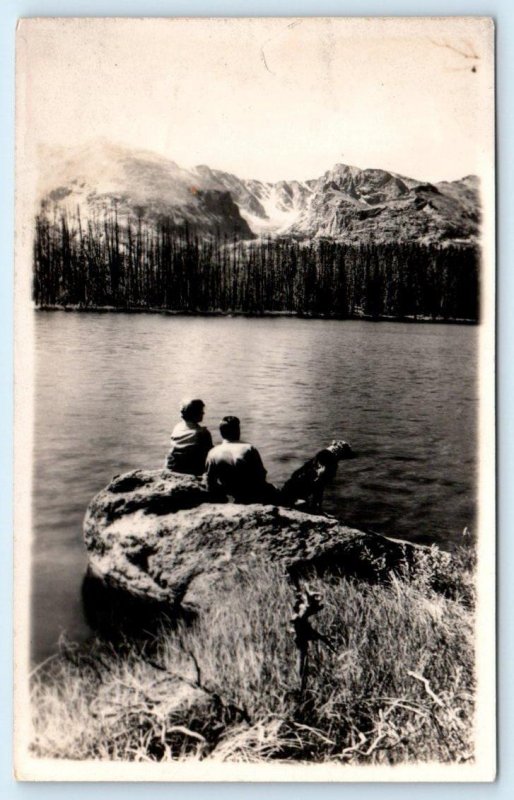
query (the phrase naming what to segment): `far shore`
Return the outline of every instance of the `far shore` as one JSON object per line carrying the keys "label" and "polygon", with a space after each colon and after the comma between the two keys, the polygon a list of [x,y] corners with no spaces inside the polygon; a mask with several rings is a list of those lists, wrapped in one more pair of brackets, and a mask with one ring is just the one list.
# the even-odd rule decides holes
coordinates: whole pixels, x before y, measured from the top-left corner
{"label": "far shore", "polygon": [[351,316],[342,317],[311,312],[275,311],[270,310],[257,312],[213,310],[209,311],[195,310],[176,310],[153,307],[86,306],[57,304],[33,306],[36,311],[52,312],[56,311],[67,312],[95,313],[160,314],[168,316],[207,317],[237,317],[260,318],[269,317],[273,318],[282,317],[289,317],[303,319],[315,319],[349,321],[392,322],[437,324],[479,325],[479,320],[472,319],[419,316],[374,316],[362,313],[357,313]]}

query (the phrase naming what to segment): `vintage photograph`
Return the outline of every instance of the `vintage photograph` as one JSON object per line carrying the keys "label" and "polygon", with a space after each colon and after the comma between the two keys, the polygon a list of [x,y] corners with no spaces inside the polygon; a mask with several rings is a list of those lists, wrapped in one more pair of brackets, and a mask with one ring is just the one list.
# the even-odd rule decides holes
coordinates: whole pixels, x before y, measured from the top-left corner
{"label": "vintage photograph", "polygon": [[488,781],[495,775],[494,26],[488,17],[445,18],[24,19],[17,30],[15,607],[16,611],[15,761],[17,777],[27,780],[363,780]]}

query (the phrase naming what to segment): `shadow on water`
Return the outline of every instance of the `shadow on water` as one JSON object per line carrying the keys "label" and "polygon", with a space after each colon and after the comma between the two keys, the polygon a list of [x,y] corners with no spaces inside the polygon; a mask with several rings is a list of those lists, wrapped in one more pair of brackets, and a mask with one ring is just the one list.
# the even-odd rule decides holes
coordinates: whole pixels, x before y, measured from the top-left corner
{"label": "shadow on water", "polygon": [[121,589],[109,585],[88,568],[83,579],[81,592],[84,617],[93,632],[109,642],[115,643],[133,639],[139,642],[153,639],[163,628],[174,629],[179,624],[191,624],[198,618],[195,610],[142,598],[138,598]]}

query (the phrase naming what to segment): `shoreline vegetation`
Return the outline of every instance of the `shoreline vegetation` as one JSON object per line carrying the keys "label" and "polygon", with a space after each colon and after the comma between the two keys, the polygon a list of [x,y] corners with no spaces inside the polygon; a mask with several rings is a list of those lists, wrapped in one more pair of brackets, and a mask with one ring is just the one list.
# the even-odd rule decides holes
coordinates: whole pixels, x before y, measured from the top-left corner
{"label": "shoreline vegetation", "polygon": [[138,217],[120,220],[115,208],[94,219],[82,220],[78,208],[75,214],[59,212],[44,207],[35,220],[33,298],[36,306],[94,309],[145,310],[202,314],[289,315],[320,318],[437,321],[479,321],[479,293],[480,249],[475,243],[435,243],[376,241],[350,245],[330,239],[304,240],[283,237],[251,240],[226,235],[200,235],[189,227],[178,227],[168,218],[149,218],[141,211]]}
{"label": "shoreline vegetation", "polygon": [[375,585],[339,577],[312,580],[309,587],[321,595],[322,606],[314,625],[331,643],[312,642],[305,684],[301,687],[291,622],[293,593],[275,565],[258,563],[250,574],[242,572],[202,617],[187,625],[169,622],[151,639],[93,640],[81,646],[62,640],[59,652],[34,670],[31,680],[34,737],[31,747],[35,757],[159,762],[181,760],[350,764],[365,765],[422,762],[463,763],[473,761],[475,550],[470,544],[450,556],[430,547],[422,551],[416,571],[392,574],[387,582]]}

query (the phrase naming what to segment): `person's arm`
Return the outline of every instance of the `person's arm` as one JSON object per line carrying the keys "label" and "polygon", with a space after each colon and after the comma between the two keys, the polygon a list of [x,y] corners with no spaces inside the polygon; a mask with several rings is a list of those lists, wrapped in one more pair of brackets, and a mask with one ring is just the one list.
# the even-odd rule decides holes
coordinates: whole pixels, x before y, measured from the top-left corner
{"label": "person's arm", "polygon": [[257,449],[252,446],[245,455],[245,460],[248,466],[249,466],[254,477],[258,481],[266,481],[267,472],[264,466],[260,455]]}
{"label": "person's arm", "polygon": [[197,440],[197,444],[198,448],[197,453],[197,457],[199,468],[199,474],[205,472],[207,468],[206,461],[210,450],[212,449],[213,445],[212,437],[207,428],[202,428],[201,434]]}
{"label": "person's arm", "polygon": [[204,477],[207,489],[212,496],[212,500],[219,502],[226,502],[227,498],[218,482],[218,471],[216,462],[212,461],[207,457],[206,470]]}
{"label": "person's arm", "polygon": [[164,469],[171,470],[172,470],[172,458],[174,450],[174,446],[173,437],[171,437],[170,448],[166,456],[164,465]]}
{"label": "person's arm", "polygon": [[206,455],[213,447],[213,442],[212,437],[210,432],[206,427],[204,430],[204,442],[203,442],[205,449]]}
{"label": "person's arm", "polygon": [[217,485],[216,464],[211,460],[207,459],[205,473],[206,484],[208,491],[214,494],[217,492]]}

